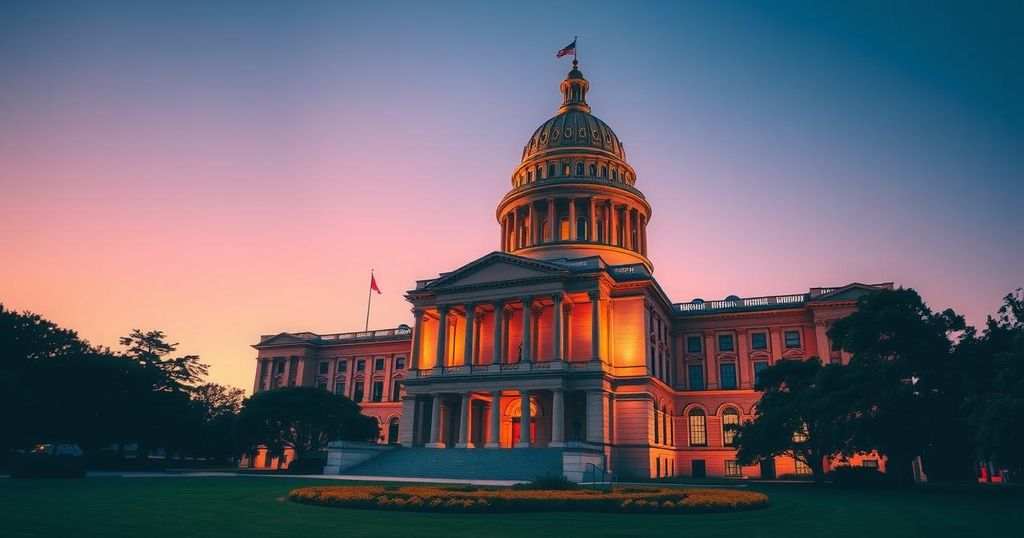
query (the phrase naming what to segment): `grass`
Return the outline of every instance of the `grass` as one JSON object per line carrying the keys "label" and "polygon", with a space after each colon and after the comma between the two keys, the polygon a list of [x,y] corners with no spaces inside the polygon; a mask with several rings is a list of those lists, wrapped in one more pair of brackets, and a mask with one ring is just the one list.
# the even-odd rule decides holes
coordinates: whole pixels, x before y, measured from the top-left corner
{"label": "grass", "polygon": [[351,510],[303,505],[283,500],[292,488],[344,482],[280,477],[242,476],[234,477],[93,478],[81,480],[0,480],[0,529],[5,537],[40,536],[168,537],[233,536],[438,536],[451,537],[499,536],[656,536],[719,537],[732,533],[743,538],[778,536],[806,538],[815,536],[856,537],[914,536],[949,537],[1016,535],[1024,523],[1023,497],[980,491],[951,490],[902,492],[819,489],[809,485],[751,485],[750,489],[768,493],[772,506],[763,510],[725,514],[653,515],[577,513],[475,514],[462,515]]}

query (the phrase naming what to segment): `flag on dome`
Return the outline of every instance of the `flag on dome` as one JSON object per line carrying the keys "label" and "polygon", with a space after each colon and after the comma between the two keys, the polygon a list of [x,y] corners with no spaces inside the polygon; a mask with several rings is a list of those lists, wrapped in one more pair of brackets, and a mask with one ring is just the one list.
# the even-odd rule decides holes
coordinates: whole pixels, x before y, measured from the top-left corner
{"label": "flag on dome", "polygon": [[375,276],[371,273],[370,289],[371,291],[375,291],[379,294],[381,294],[382,293],[379,288],[375,280]]}
{"label": "flag on dome", "polygon": [[576,39],[574,38],[573,42],[568,45],[560,50],[556,54],[556,58],[560,58],[567,55],[571,54],[575,55],[576,47]]}

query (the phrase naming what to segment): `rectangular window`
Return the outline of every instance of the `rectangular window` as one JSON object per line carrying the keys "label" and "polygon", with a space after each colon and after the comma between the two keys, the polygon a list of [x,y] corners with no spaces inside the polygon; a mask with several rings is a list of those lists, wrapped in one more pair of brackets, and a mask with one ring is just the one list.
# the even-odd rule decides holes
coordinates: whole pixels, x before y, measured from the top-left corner
{"label": "rectangular window", "polygon": [[878,460],[874,459],[865,459],[867,460],[862,460],[862,467],[866,467],[871,468],[878,469],[879,465]]}
{"label": "rectangular window", "polygon": [[335,394],[343,396],[345,395],[345,389],[346,383],[344,379],[336,379]]}
{"label": "rectangular window", "polygon": [[323,390],[327,390],[327,380],[324,378],[318,378],[316,382],[316,388]]}
{"label": "rectangular window", "polygon": [[753,350],[764,350],[768,348],[767,339],[766,333],[763,332],[751,333],[751,346]]}
{"label": "rectangular window", "polygon": [[811,468],[803,462],[799,460],[795,460],[795,475],[808,475],[812,474]]}
{"label": "rectangular window", "polygon": [[348,361],[346,360],[339,360],[338,365],[338,371],[339,373],[343,373],[347,372],[347,367]]}
{"label": "rectangular window", "polygon": [[754,383],[755,387],[759,384],[760,380],[760,376],[761,372],[768,368],[769,364],[767,361],[756,361],[753,363],[754,377]]}
{"label": "rectangular window", "polygon": [[283,374],[284,372],[285,365],[283,361],[281,362],[277,362],[276,365],[276,373],[279,374]]}
{"label": "rectangular window", "polygon": [[383,358],[376,358],[374,364],[374,371],[376,372],[383,371],[385,368],[385,359]]}
{"label": "rectangular window", "polygon": [[718,336],[718,349],[723,352],[728,351],[733,351],[734,347],[733,336],[730,334],[723,334]]}
{"label": "rectangular window", "polygon": [[725,477],[741,477],[741,469],[735,460],[724,460],[725,468]]}
{"label": "rectangular window", "polygon": [[318,366],[319,370],[318,371],[319,374],[324,375],[328,374],[329,368],[329,363],[326,361],[321,361]]}
{"label": "rectangular window", "polygon": [[701,338],[698,336],[687,336],[686,341],[687,353],[701,353]]}
{"label": "rectangular window", "polygon": [[793,330],[795,331],[784,331],[784,337],[785,347],[788,349],[801,348],[800,331]]}
{"label": "rectangular window", "polygon": [[371,402],[381,402],[383,398],[383,381],[374,381],[372,386]]}
{"label": "rectangular window", "polygon": [[364,393],[364,382],[360,381],[355,382],[353,391],[352,400],[358,403],[363,401]]}
{"label": "rectangular window", "polygon": [[724,363],[720,365],[720,389],[737,389],[736,370],[736,365],[733,363]]}
{"label": "rectangular window", "polygon": [[692,364],[687,366],[689,390],[704,390],[704,382],[703,369],[702,365],[696,364]]}
{"label": "rectangular window", "polygon": [[692,412],[688,418],[689,430],[689,442],[690,446],[706,446],[707,442],[706,431],[706,416],[701,412]]}
{"label": "rectangular window", "polygon": [[359,372],[363,372],[365,371],[366,361],[363,359],[358,359],[356,365],[356,371]]}
{"label": "rectangular window", "polygon": [[568,218],[564,217],[560,219],[560,231],[559,239],[564,241],[569,239],[570,227]]}
{"label": "rectangular window", "polygon": [[401,386],[398,380],[395,380],[392,382],[391,401],[396,402],[401,400]]}
{"label": "rectangular window", "polygon": [[405,369],[405,358],[403,357],[396,357],[395,360],[395,369],[397,370],[401,370]]}

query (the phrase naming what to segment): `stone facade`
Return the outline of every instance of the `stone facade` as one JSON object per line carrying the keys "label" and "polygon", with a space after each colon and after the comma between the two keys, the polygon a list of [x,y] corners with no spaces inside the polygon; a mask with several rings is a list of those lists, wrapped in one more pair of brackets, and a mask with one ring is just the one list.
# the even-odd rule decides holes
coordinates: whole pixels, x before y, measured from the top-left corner
{"label": "stone facade", "polygon": [[[753,389],[759,370],[778,361],[819,357],[825,362],[843,362],[849,358],[832,348],[825,334],[831,322],[852,312],[859,297],[892,284],[852,284],[785,295],[673,303],[658,285],[648,256],[646,227],[652,216],[651,206],[636,187],[636,174],[627,162],[623,144],[605,123],[593,116],[585,98],[590,86],[575,64],[561,87],[563,102],[557,115],[540,126],[524,147],[522,162],[512,174],[511,189],[498,204],[499,250],[432,279],[419,281],[406,295],[413,308],[414,328],[343,335],[282,334],[260,340],[256,390],[288,385],[315,385],[350,396],[359,380],[367,403],[370,382],[399,383],[394,397],[364,404],[365,411],[399,430],[382,433],[381,441],[419,447],[494,450],[537,447],[566,449],[566,468],[579,475],[586,464],[626,477],[707,476],[771,477],[807,471],[787,457],[755,467],[738,468],[725,425],[750,419],[759,394]],[[867,454],[854,463],[885,465]],[[381,356],[385,361],[381,372],[370,367]],[[567,453],[581,450],[590,455],[581,459]],[[396,368],[398,357],[408,358],[404,368]],[[362,359],[366,371],[353,371]]]}

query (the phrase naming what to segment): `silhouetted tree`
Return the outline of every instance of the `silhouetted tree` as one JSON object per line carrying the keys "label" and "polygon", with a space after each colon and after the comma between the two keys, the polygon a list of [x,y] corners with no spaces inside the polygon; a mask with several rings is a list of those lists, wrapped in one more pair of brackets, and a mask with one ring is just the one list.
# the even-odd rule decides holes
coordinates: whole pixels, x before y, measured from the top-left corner
{"label": "silhouetted tree", "polygon": [[119,344],[127,348],[124,355],[138,362],[155,368],[163,372],[165,379],[164,386],[159,388],[170,390],[188,390],[202,381],[208,373],[208,365],[201,362],[198,355],[188,355],[177,357],[170,356],[177,348],[178,344],[165,342],[166,336],[163,331],[155,330],[145,332],[134,328],[130,334],[119,339]]}
{"label": "silhouetted tree", "polygon": [[380,432],[371,418],[361,413],[359,405],[347,398],[321,389],[310,387],[291,387],[256,393],[244,403],[238,421],[238,434],[246,446],[265,445],[269,448],[293,448],[297,460],[312,451],[324,450],[328,442],[334,440],[367,441],[375,439]]}

